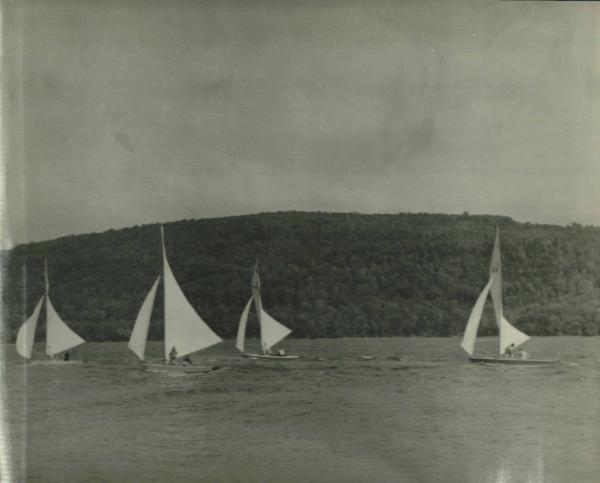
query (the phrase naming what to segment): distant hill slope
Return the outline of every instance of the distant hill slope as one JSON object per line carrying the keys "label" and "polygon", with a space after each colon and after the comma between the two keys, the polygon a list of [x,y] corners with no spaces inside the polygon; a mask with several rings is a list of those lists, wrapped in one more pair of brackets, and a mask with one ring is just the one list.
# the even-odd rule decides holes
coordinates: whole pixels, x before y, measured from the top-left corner
{"label": "distant hill slope", "polygon": [[[507,217],[417,214],[375,215],[299,212],[283,212],[213,219],[186,220],[165,224],[166,244],[171,267],[185,294],[202,317],[223,337],[233,337],[241,311],[250,294],[251,269],[255,259],[259,258],[265,309],[295,331],[295,337],[383,336],[392,335],[455,335],[461,333],[475,299],[485,284],[496,225],[500,226],[504,276],[505,313],[510,321],[530,335],[574,334],[595,335],[600,332],[600,228],[572,225],[568,227],[516,223]],[[20,323],[30,313],[43,291],[43,258],[48,257],[52,300],[56,310],[87,340],[126,340],[144,296],[161,270],[159,225],[148,225],[22,245],[3,253],[4,274],[3,312],[13,338]],[[154,339],[162,334],[162,294],[159,290],[150,334]],[[489,303],[481,333],[492,334],[495,330]],[[255,323],[250,322],[250,331],[256,331]]]}

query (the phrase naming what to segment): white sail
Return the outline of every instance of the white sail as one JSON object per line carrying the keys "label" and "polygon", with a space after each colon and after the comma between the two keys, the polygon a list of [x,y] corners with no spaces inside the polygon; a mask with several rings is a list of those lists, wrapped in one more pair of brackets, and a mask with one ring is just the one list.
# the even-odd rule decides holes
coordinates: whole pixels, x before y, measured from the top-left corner
{"label": "white sail", "polygon": [[42,304],[44,297],[42,296],[35,308],[31,317],[22,324],[17,334],[16,343],[16,350],[21,356],[28,359],[31,358],[34,342],[35,332],[41,309]]}
{"label": "white sail", "polygon": [[516,347],[522,344],[531,338],[525,334],[517,329],[513,326],[503,317],[502,317],[499,329],[499,333],[500,353],[501,355],[505,353],[507,347],[509,347],[512,343]]}
{"label": "white sail", "polygon": [[168,360],[170,351],[175,348],[177,355],[181,357],[196,351],[209,347],[222,341],[220,337],[214,333],[195,311],[181,290],[172,272],[167,260],[163,241],[164,286],[165,332],[165,360]]}
{"label": "white sail", "polygon": [[54,309],[48,296],[46,296],[46,314],[47,318],[46,333],[46,352],[49,356],[53,356],[58,353],[72,348],[85,342],[86,341],[72,331],[60,317]]}
{"label": "white sail", "polygon": [[495,314],[496,321],[499,331],[500,329],[503,316],[502,290],[502,279],[501,256],[500,249],[499,230],[497,227],[495,241],[490,266],[490,280],[493,280],[490,290]]}
{"label": "white sail", "polygon": [[472,356],[474,352],[474,348],[478,329],[486,300],[494,279],[494,277],[492,277],[479,296],[472,310],[460,345],[468,354]]}
{"label": "white sail", "polygon": [[149,325],[158,285],[161,277],[159,276],[148,293],[142,305],[138,314],[129,340],[128,347],[138,356],[140,360],[144,360],[144,356],[148,333]]}
{"label": "white sail", "polygon": [[275,320],[265,311],[261,309],[260,325],[261,331],[261,345],[263,352],[267,352],[270,348],[287,336],[291,331],[291,330]]}
{"label": "white sail", "polygon": [[242,352],[244,352],[245,338],[246,328],[249,311],[253,300],[255,296],[252,296],[247,303],[241,315],[239,323],[236,341],[236,348]]}

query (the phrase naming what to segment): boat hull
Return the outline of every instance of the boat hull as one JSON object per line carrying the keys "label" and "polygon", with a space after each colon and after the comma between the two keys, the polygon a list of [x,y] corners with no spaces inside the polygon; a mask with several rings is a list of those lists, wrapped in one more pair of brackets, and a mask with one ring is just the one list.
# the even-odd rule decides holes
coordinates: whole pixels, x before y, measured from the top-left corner
{"label": "boat hull", "polygon": [[81,360],[71,360],[67,361],[61,360],[31,360],[23,365],[38,365],[58,367],[66,366],[79,365],[85,362]]}
{"label": "boat hull", "polygon": [[525,359],[507,358],[499,358],[473,357],[468,360],[475,363],[497,364],[512,365],[545,365],[556,364],[560,362],[558,360],[542,359]]}
{"label": "boat hull", "polygon": [[150,372],[167,373],[195,374],[206,373],[219,369],[219,366],[201,365],[176,365],[162,364],[144,363],[144,369]]}
{"label": "boat hull", "polygon": [[242,353],[243,357],[248,358],[254,359],[269,360],[296,360],[302,357],[299,355],[286,355],[282,356],[270,354],[260,354],[246,353]]}

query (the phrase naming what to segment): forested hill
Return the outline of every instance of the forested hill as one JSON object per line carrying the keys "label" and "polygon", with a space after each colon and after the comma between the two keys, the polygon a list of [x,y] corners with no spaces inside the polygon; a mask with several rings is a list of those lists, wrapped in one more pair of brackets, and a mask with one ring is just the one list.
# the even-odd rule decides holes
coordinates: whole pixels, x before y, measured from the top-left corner
{"label": "forested hill", "polygon": [[[252,265],[259,258],[264,308],[293,330],[295,337],[383,336],[392,335],[452,335],[461,334],[472,306],[486,282],[496,226],[500,228],[503,263],[505,316],[530,335],[578,334],[595,335],[600,332],[600,228],[573,226],[566,227],[517,223],[506,217],[416,214],[376,215],[284,212],[214,219],[186,220],[165,224],[166,246],[171,267],[185,294],[204,320],[222,337],[234,337],[241,311],[249,297]],[[13,338],[20,323],[30,314],[44,290],[43,259],[48,258],[51,298],[56,311],[87,340],[126,340],[140,305],[161,270],[160,225],[147,225],[18,246],[3,254],[4,275],[3,310]],[[162,336],[162,290],[160,288],[151,325],[151,338]],[[489,301],[480,334],[495,333]],[[251,319],[248,330],[256,332],[256,323]],[[39,323],[38,335],[43,336],[44,324]]]}

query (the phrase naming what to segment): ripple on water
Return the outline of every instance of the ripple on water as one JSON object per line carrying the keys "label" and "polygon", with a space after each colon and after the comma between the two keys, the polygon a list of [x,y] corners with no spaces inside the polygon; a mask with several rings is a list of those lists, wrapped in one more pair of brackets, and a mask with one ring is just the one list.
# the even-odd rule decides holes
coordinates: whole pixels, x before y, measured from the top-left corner
{"label": "ripple on water", "polygon": [[[558,366],[512,367],[470,364],[460,352],[457,339],[392,338],[288,341],[288,351],[304,354],[305,358],[287,363],[244,360],[227,344],[210,356],[224,369],[202,375],[177,377],[147,373],[123,343],[87,344],[79,349],[91,362],[64,370],[42,366],[18,367],[16,356],[7,367],[13,458],[20,463],[25,456],[26,477],[31,481],[132,481],[132,474],[137,481],[303,481],[425,481],[429,482],[596,481],[600,466],[593,452],[598,443],[600,338],[554,338],[532,340],[539,354],[563,353],[564,363]],[[160,359],[161,345],[150,345],[150,355]],[[374,360],[358,360],[359,355],[377,355]]]}

